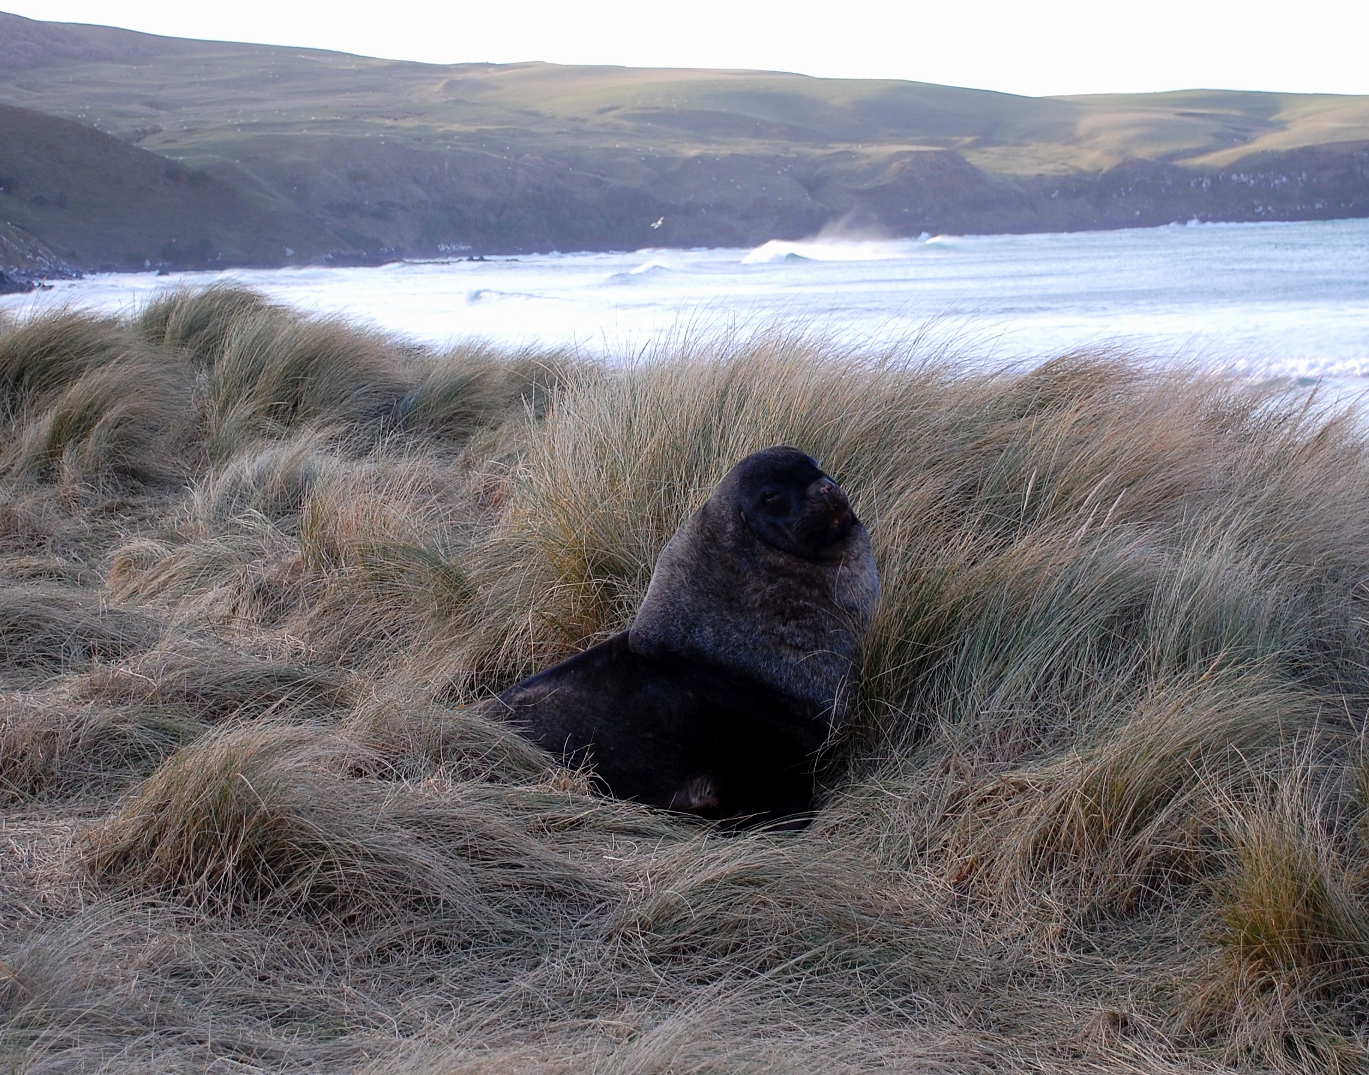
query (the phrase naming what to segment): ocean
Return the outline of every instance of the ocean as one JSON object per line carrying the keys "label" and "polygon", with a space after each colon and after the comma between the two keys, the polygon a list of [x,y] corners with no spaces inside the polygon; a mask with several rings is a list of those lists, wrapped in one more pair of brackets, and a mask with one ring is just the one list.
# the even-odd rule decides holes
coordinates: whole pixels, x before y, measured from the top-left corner
{"label": "ocean", "polygon": [[1321,222],[1174,225],[1150,229],[1025,235],[925,236],[910,240],[827,238],[798,242],[773,241],[755,249],[648,250],[406,262],[368,268],[297,268],[171,274],[97,274],[41,292],[0,298],[0,309],[13,313],[61,304],[127,312],[165,288],[232,280],[302,309],[348,317],[438,348],[477,337],[508,346],[571,346],[614,362],[644,353],[667,338],[781,324],[800,327],[872,349],[916,339],[921,347],[948,347],[968,362],[1009,365],[1036,362],[1080,348],[1119,348],[1154,361],[1196,362],[1259,377],[1318,379],[1352,387],[1369,377],[1369,219]]}

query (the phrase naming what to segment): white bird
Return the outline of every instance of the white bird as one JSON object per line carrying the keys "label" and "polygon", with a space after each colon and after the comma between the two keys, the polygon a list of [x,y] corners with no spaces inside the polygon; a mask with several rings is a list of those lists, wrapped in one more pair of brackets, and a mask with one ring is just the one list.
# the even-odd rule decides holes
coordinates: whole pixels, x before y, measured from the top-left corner
{"label": "white bird", "polygon": [[654,230],[659,229],[663,225],[664,221],[664,215],[655,222],[650,225],[650,228]]}

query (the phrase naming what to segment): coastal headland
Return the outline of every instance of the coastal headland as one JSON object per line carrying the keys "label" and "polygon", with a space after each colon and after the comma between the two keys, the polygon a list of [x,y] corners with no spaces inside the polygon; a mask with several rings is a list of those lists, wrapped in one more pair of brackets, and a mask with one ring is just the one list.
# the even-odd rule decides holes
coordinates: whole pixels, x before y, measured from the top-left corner
{"label": "coastal headland", "polygon": [[1369,215],[1369,97],[1192,90],[1161,94],[1039,98],[900,81],[823,79],[776,72],[569,67],[542,63],[429,65],[294,48],[165,38],[105,27],[40,22],[0,13],[0,268],[20,277],[97,270],[372,263],[396,259],[647,247],[742,246],[833,231],[883,236],[1097,229],[1155,225],[1190,219],[1231,221],[1329,219]]}

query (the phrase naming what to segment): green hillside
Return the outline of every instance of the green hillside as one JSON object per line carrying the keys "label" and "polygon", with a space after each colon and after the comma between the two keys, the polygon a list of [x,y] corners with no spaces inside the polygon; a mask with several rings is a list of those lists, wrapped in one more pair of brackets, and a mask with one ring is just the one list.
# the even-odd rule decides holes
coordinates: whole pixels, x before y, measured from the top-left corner
{"label": "green hillside", "polygon": [[377,258],[396,254],[748,243],[809,234],[836,221],[887,233],[1053,230],[1163,223],[1175,218],[1292,219],[1369,214],[1369,98],[1213,91],[1043,99],[909,82],[823,79],[768,72],[566,67],[541,63],[429,65],[282,47],[176,40],[102,27],[42,23],[0,13],[0,102],[73,120],[206,173],[300,223],[297,241],[261,238],[260,248],[313,250],[320,241],[339,258]]}

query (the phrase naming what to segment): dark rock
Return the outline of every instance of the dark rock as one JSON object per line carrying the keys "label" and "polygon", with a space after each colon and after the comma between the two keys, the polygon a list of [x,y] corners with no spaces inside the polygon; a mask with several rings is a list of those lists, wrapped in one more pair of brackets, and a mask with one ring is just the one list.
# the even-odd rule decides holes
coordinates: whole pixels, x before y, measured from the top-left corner
{"label": "dark rock", "polygon": [[0,270],[0,294],[16,294],[30,292],[40,287],[39,283],[20,274]]}

